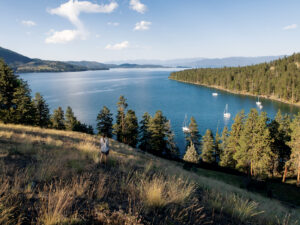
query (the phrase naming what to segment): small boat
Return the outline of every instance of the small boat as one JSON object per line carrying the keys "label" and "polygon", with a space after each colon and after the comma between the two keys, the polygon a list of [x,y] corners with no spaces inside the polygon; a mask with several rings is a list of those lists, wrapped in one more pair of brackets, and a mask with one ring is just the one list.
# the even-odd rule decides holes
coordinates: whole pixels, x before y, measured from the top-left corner
{"label": "small boat", "polygon": [[261,105],[261,102],[259,100],[259,96],[257,102],[256,100],[256,105],[259,106]]}
{"label": "small boat", "polygon": [[264,107],[262,105],[258,105],[258,106],[260,110]]}
{"label": "small boat", "polygon": [[187,120],[187,114],[185,114],[185,119],[184,120],[182,129],[184,133],[186,133],[190,132],[190,130],[188,126],[187,127],[187,122],[188,118]]}
{"label": "small boat", "polygon": [[228,105],[227,103],[224,111],[224,118],[228,119],[229,117],[230,119],[231,115],[228,111]]}
{"label": "small boat", "polygon": [[218,93],[212,93],[212,96],[218,96]]}

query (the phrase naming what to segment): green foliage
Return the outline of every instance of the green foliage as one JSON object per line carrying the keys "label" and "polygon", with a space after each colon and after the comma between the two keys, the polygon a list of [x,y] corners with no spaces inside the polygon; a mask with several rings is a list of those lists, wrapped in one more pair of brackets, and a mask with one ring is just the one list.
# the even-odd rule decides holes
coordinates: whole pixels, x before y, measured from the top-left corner
{"label": "green foliage", "polygon": [[191,141],[192,142],[197,150],[200,150],[201,146],[201,141],[200,143],[201,137],[201,136],[198,129],[198,126],[194,117],[191,117],[189,127],[189,132],[185,133],[186,145],[187,147],[191,145]]}
{"label": "green foliage", "polygon": [[113,129],[113,133],[116,134],[117,138],[117,140],[124,143],[125,141],[125,120],[126,110],[128,106],[126,98],[124,96],[120,96],[119,98],[119,102],[117,103],[118,109],[116,120],[116,124],[114,124]]}
{"label": "green foliage", "polygon": [[191,144],[187,149],[185,154],[183,158],[183,160],[187,162],[192,163],[198,164],[200,159],[200,156],[195,147],[192,141]]}
{"label": "green foliage", "polygon": [[125,117],[124,122],[125,127],[124,128],[123,139],[125,144],[127,144],[133,147],[136,147],[138,140],[138,120],[133,110],[128,110],[128,111]]}
{"label": "green foliage", "polygon": [[38,126],[47,128],[51,124],[50,119],[49,107],[45,100],[44,99],[40,94],[41,93],[36,93],[35,97],[33,100],[34,107],[36,112],[35,119],[35,124]]}
{"label": "green foliage", "polygon": [[111,138],[112,137],[112,133],[113,127],[112,129],[113,124],[112,123],[113,121],[112,114],[109,109],[108,109],[105,105],[99,113],[97,117],[97,124],[98,134],[107,136],[107,137]]}
{"label": "green foliage", "polygon": [[239,147],[239,142],[240,138],[244,125],[244,117],[245,119],[244,111],[240,111],[236,116],[232,125],[226,145],[224,148],[220,158],[220,165],[226,167],[235,168],[236,164],[236,160],[234,159],[234,155]]}
{"label": "green foliage", "polygon": [[300,53],[291,56],[276,60],[270,63],[264,63],[252,66],[238,67],[211,68],[195,69],[186,70],[172,73],[170,79],[204,85],[221,87],[231,91],[257,95],[270,96],[293,103],[300,101]]}
{"label": "green foliage", "polygon": [[66,111],[65,118],[65,129],[71,131],[73,131],[76,126],[77,122],[78,124],[77,118],[76,118],[72,109],[70,106],[68,106]]}
{"label": "green foliage", "polygon": [[165,125],[165,129],[166,129],[165,133],[166,139],[166,148],[165,153],[167,157],[172,159],[177,158],[179,158],[180,154],[178,147],[176,146],[175,139],[174,140],[175,135],[171,128],[171,125],[170,120],[168,120]]}
{"label": "green foliage", "polygon": [[51,115],[52,128],[60,130],[65,130],[66,126],[65,128],[65,123],[64,112],[61,107],[58,107],[58,109],[55,109],[52,116]]}
{"label": "green foliage", "polygon": [[207,129],[207,130],[204,136],[203,135],[202,146],[202,151],[201,155],[202,161],[209,163],[213,163],[216,162],[216,155],[214,141],[213,135],[211,130],[209,129]]}
{"label": "green foliage", "polygon": [[300,113],[298,113],[298,114],[293,120],[291,124],[291,140],[289,144],[289,146],[291,147],[291,151],[290,160],[288,161],[290,168],[295,172],[293,173],[297,174],[297,185],[300,186]]}
{"label": "green foliage", "polygon": [[145,151],[149,151],[150,149],[150,142],[151,134],[149,130],[149,125],[151,118],[151,117],[148,112],[145,112],[143,116],[141,121],[140,122],[139,135],[139,139],[140,145],[139,143],[139,148]]}
{"label": "green foliage", "polygon": [[5,123],[14,123],[31,125],[35,123],[34,122],[35,109],[31,100],[30,92],[31,92],[26,82],[25,82],[16,75],[13,72],[1,59],[0,61],[0,120]]}

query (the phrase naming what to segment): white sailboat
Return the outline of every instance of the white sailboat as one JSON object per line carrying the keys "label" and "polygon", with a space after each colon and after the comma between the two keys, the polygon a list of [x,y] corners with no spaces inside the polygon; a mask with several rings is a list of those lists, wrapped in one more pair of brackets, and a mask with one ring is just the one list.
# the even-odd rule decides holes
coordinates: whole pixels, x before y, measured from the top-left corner
{"label": "white sailboat", "polygon": [[231,117],[231,115],[228,111],[228,105],[227,103],[224,111],[224,118],[228,118],[227,119]]}
{"label": "white sailboat", "polygon": [[261,102],[259,100],[259,96],[257,102],[256,100],[256,105],[259,106],[261,105]]}
{"label": "white sailboat", "polygon": [[188,121],[187,116],[187,114],[185,114],[185,119],[184,120],[182,129],[184,133],[188,133],[190,130],[187,125],[187,119]]}
{"label": "white sailboat", "polygon": [[212,96],[218,96],[218,93],[212,93]]}

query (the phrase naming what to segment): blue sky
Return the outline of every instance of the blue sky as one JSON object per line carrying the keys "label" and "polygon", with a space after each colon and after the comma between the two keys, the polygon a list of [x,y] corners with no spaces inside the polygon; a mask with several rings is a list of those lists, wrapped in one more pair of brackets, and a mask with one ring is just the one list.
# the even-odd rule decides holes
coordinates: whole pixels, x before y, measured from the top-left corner
{"label": "blue sky", "polygon": [[168,59],[202,57],[213,58],[235,56],[259,56],[291,54],[295,52],[300,52],[300,0],[113,0],[4,0],[0,0],[0,46],[14,50],[30,57],[57,60],[94,60],[102,62],[116,60],[149,59]]}

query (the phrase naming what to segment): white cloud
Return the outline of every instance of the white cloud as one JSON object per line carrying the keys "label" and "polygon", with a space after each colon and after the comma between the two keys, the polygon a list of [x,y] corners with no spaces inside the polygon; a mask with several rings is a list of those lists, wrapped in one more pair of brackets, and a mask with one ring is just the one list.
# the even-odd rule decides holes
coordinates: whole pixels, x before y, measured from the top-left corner
{"label": "white cloud", "polygon": [[120,43],[118,43],[113,45],[109,44],[105,47],[105,49],[112,50],[120,50],[125,49],[129,47],[129,43],[128,41],[124,41]]}
{"label": "white cloud", "polygon": [[139,21],[141,22],[136,23],[134,30],[148,30],[150,25],[151,25],[151,22],[143,21]]}
{"label": "white cloud", "polygon": [[78,30],[64,30],[62,31],[54,31],[50,32],[53,34],[50,37],[46,38],[45,42],[48,44],[63,44],[74,40],[79,37],[82,37],[80,38],[84,39],[84,34],[83,34]]}
{"label": "white cloud", "polygon": [[88,33],[85,29],[83,23],[80,21],[79,16],[82,13],[110,13],[114,11],[118,6],[117,2],[112,2],[108,4],[102,4],[100,5],[92,3],[88,1],[69,0],[69,1],[61,5],[57,8],[49,10],[49,14],[56,15],[67,18],[76,28],[76,30],[70,30],[56,31],[52,32],[52,36],[48,37],[45,41],[47,43],[66,43],[72,41],[76,39],[86,39]]}
{"label": "white cloud", "polygon": [[147,6],[141,3],[140,0],[130,0],[130,8],[138,12],[143,14],[147,9]]}
{"label": "white cloud", "polygon": [[286,26],[282,29],[284,30],[288,30],[295,29],[299,26],[296,24],[292,24],[290,25]]}
{"label": "white cloud", "polygon": [[117,22],[108,22],[107,25],[114,26],[119,26],[119,23]]}
{"label": "white cloud", "polygon": [[34,21],[28,20],[22,20],[21,23],[25,26],[29,27],[36,26],[36,23]]}

